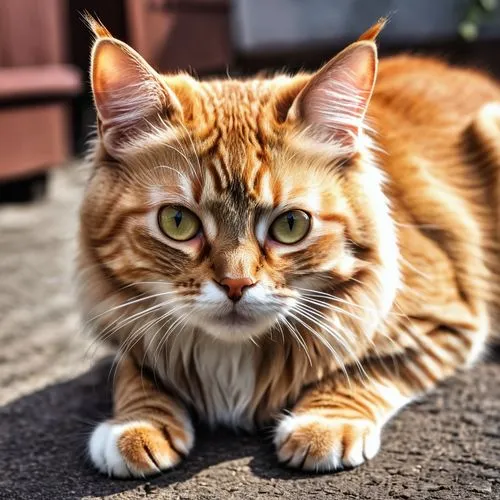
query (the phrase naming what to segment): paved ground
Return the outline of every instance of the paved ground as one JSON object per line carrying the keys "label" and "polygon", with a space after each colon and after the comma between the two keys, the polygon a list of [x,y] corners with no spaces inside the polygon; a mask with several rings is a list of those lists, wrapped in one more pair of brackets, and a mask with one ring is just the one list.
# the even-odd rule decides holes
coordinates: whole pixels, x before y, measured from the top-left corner
{"label": "paved ground", "polygon": [[0,207],[0,499],[53,500],[65,499],[214,498],[258,498],[413,499],[500,499],[500,347],[492,347],[488,359],[470,372],[451,381],[430,397],[405,410],[384,432],[382,452],[370,463],[354,471],[316,476],[293,473],[280,468],[274,458],[268,436],[237,436],[221,430],[215,436],[202,431],[195,453],[179,468],[150,481],[116,481],[97,475],[86,461],[84,443],[92,424],[109,413],[108,374],[110,365],[103,351],[90,345],[80,333],[71,290],[71,272],[76,211],[81,189],[80,175],[74,169],[55,172],[49,197],[46,201],[26,206]]}

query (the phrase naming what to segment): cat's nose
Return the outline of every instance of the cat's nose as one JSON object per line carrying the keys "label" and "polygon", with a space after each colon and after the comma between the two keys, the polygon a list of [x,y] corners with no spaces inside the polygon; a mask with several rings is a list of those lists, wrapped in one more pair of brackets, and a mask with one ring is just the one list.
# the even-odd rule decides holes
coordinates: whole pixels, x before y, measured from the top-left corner
{"label": "cat's nose", "polygon": [[220,285],[224,288],[228,296],[232,301],[236,302],[241,299],[242,296],[245,289],[255,285],[255,282],[250,278],[225,278],[220,281]]}

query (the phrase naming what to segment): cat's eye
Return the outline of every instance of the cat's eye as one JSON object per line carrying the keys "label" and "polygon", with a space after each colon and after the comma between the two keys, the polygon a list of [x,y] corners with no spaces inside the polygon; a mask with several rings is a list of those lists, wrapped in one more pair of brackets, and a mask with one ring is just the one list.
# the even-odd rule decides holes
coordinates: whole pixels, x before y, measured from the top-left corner
{"label": "cat's eye", "polygon": [[304,238],[309,231],[310,225],[310,216],[305,212],[301,210],[291,210],[280,215],[275,219],[270,228],[270,234],[273,239],[282,244],[295,244]]}
{"label": "cat's eye", "polygon": [[158,216],[158,221],[160,228],[165,235],[175,241],[187,241],[195,237],[199,232],[201,227],[201,223],[198,217],[189,210],[183,207],[165,206],[160,209]]}

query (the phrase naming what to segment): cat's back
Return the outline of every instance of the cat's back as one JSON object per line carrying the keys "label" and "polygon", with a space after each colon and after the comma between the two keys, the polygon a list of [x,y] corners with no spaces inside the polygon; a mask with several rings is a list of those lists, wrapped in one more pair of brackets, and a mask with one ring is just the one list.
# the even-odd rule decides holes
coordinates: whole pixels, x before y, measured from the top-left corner
{"label": "cat's back", "polygon": [[477,70],[455,67],[436,59],[403,55],[384,59],[380,63],[378,77],[368,115],[369,122],[377,134],[377,143],[392,156],[422,155],[427,157],[430,152],[439,156],[442,150],[445,155],[449,154],[449,147],[456,144],[459,137],[475,118],[478,112],[487,102],[500,101],[500,87],[497,82]]}
{"label": "cat's back", "polygon": [[[424,179],[429,182],[429,177],[439,179],[444,185],[465,188],[464,178],[476,185],[474,179],[482,181],[484,190],[491,188],[490,171],[499,171],[498,158],[486,157],[492,150],[500,150],[500,125],[484,128],[482,116],[487,104],[496,103],[500,106],[500,85],[492,78],[474,69],[455,67],[436,59],[410,56],[396,56],[381,61],[373,97],[368,113],[368,121],[374,131],[375,139],[382,152],[379,158],[381,166],[404,194],[405,186],[410,189]],[[464,197],[469,196],[460,189]],[[476,191],[474,195],[476,202],[478,197]]]}
{"label": "cat's back", "polygon": [[[394,119],[403,118],[400,123],[401,127],[430,126],[438,126],[448,124],[459,125],[466,122],[487,102],[500,100],[500,85],[493,79],[478,70],[453,66],[437,59],[404,55],[383,59],[380,63],[377,81],[373,97],[372,108],[377,116],[382,110],[384,118]],[[378,116],[377,124],[384,126],[384,121]]]}
{"label": "cat's back", "polygon": [[[439,60],[407,56],[384,59],[380,64],[378,78],[368,116],[380,153],[377,161],[388,176],[387,193],[392,202],[394,218],[399,222],[398,235],[403,256],[416,268],[431,258],[443,265],[446,254],[457,271],[475,279],[468,289],[478,286],[478,296],[486,285],[483,279],[490,274],[482,268],[487,260],[491,266],[490,272],[497,273],[500,264],[496,250],[500,241],[500,230],[496,221],[500,219],[500,85],[492,78],[476,70],[454,67]],[[407,275],[415,273],[405,269]]]}

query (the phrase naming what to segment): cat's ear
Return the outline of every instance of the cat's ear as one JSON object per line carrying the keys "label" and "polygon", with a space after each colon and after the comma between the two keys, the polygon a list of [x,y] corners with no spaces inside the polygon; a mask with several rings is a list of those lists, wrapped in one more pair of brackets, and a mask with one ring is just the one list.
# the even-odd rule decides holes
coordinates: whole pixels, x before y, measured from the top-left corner
{"label": "cat's ear", "polygon": [[107,31],[99,31],[94,27],[97,38],[92,51],[91,74],[92,89],[101,132],[105,146],[110,154],[118,154],[129,139],[142,130],[160,114],[182,113],[182,109],[178,99],[162,80],[158,73],[135,51],[124,43],[111,37]]}
{"label": "cat's ear", "polygon": [[357,140],[373,90],[376,78],[378,61],[376,45],[372,39],[364,39],[353,43],[331,60],[316,73],[312,77],[299,94],[291,107],[289,115],[294,121],[298,120],[308,136],[315,141],[337,147],[341,154],[354,154],[357,149]]}

